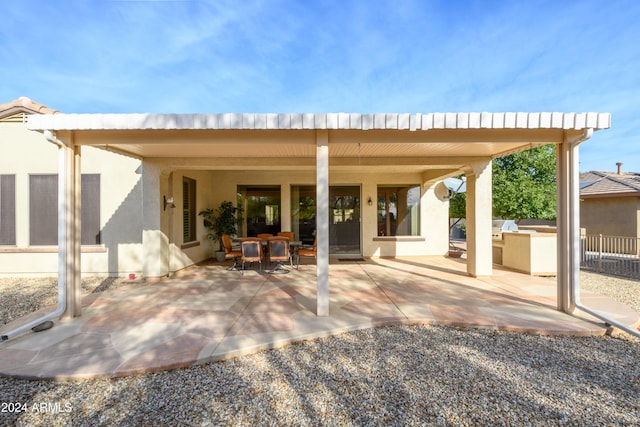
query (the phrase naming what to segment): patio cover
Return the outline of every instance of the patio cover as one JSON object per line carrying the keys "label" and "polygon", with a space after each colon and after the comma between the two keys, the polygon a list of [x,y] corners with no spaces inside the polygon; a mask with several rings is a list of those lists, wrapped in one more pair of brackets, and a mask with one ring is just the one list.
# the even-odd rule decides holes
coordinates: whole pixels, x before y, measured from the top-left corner
{"label": "patio cover", "polygon": [[[557,144],[558,220],[558,309],[569,313],[575,308],[572,298],[579,271],[578,160],[578,144],[589,138],[593,131],[610,127],[610,113],[489,113],[479,113],[379,114],[337,113],[315,114],[76,114],[34,115],[29,117],[28,129],[44,132],[48,139],[60,147],[60,185],[66,186],[60,194],[60,279],[65,281],[68,294],[67,316],[79,316],[79,286],[80,280],[79,205],[80,147],[84,145],[99,147],[142,159],[161,158],[170,159],[176,167],[231,169],[311,169],[316,170],[318,255],[317,262],[318,316],[329,315],[328,250],[328,179],[330,170],[358,167],[358,170],[419,170],[426,179],[441,179],[461,173],[467,174],[469,240],[468,253],[468,273],[475,276],[491,275],[491,259],[487,262],[485,253],[491,253],[491,209],[478,206],[491,184],[491,160],[509,153],[548,143]],[[158,182],[152,177],[143,183],[146,187],[144,205],[158,210],[159,190],[156,195],[151,187]],[[144,230],[160,224],[155,218]]]}

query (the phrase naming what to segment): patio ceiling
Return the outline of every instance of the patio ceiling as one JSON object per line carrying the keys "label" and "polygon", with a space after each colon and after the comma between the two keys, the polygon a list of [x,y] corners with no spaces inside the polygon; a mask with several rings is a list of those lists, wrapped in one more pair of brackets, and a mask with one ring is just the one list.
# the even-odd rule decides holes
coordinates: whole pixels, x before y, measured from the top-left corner
{"label": "patio ceiling", "polygon": [[[266,130],[262,131],[224,130],[163,130],[111,131],[84,130],[75,132],[75,143],[88,146],[95,146],[115,150],[138,157],[168,158],[172,157],[201,158],[222,158],[245,157],[262,158],[314,158],[316,149],[316,130]],[[362,131],[329,130],[329,157],[357,158],[422,157],[495,157],[506,153],[536,145],[561,142],[563,132],[558,130],[523,131],[517,132],[505,130],[468,132],[458,131],[441,131],[419,132],[375,130]]]}
{"label": "patio ceiling", "polygon": [[566,133],[579,133],[586,128],[609,128],[610,118],[608,113],[440,113],[408,115],[395,113],[373,114],[329,113],[325,114],[72,114],[34,115],[29,118],[29,129],[42,131],[51,130],[61,135],[73,133],[73,143],[80,145],[98,147],[141,158],[192,159],[203,168],[205,159],[213,167],[237,168],[246,165],[257,167],[273,165],[273,158],[279,158],[283,168],[315,167],[317,132],[328,132],[331,167],[370,166],[390,167],[394,165],[422,169],[458,167],[471,157],[493,158],[537,145],[562,142]]}

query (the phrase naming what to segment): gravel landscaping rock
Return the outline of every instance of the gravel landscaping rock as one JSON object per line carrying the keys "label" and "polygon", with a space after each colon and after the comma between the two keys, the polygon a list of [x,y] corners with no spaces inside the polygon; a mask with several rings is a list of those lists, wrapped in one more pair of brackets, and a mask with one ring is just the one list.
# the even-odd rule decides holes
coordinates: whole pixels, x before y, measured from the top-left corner
{"label": "gravel landscaping rock", "polygon": [[[474,329],[416,326],[397,326],[358,331],[299,343],[230,360],[179,370],[123,378],[57,382],[0,378],[0,424],[37,426],[88,425],[150,426],[155,425],[332,425],[454,425],[467,426],[486,425],[577,426],[640,425],[640,341],[626,335],[615,337],[549,337]],[[583,289],[607,289],[638,310],[638,282],[620,283],[616,280],[595,275],[583,280]],[[12,317],[3,313],[3,319]]]}

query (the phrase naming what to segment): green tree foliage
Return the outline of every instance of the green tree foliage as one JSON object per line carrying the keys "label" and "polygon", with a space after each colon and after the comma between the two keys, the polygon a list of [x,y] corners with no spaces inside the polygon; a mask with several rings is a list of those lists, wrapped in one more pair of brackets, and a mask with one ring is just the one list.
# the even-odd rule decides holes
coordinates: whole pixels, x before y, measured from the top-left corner
{"label": "green tree foliage", "polygon": [[[556,216],[556,145],[546,145],[498,158],[493,161],[493,216],[497,218],[514,219],[537,219],[554,220]],[[466,218],[466,195],[462,193],[454,196],[450,201],[450,218]]]}
{"label": "green tree foliage", "polygon": [[538,219],[553,220],[556,216],[556,153],[555,145],[546,145],[498,158],[493,161],[493,213],[494,217],[514,219]]}
{"label": "green tree foliage", "polygon": [[449,216],[450,218],[454,218],[457,220],[452,223],[450,222],[449,226],[450,230],[458,224],[460,220],[466,218],[466,193],[455,193],[448,203],[450,203]]}

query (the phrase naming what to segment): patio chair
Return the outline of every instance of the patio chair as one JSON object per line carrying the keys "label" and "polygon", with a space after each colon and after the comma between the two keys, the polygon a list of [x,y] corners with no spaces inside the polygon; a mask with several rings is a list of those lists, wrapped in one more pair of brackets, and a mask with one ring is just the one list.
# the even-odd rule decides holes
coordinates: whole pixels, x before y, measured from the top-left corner
{"label": "patio chair", "polygon": [[290,263],[293,267],[293,262],[295,254],[297,247],[292,246],[294,241],[295,241],[295,237],[294,232],[290,231],[282,231],[278,232],[278,236],[281,236],[286,237],[289,239],[290,243],[289,253],[290,257]]}
{"label": "patio chair", "polygon": [[286,237],[291,241],[295,241],[294,232],[290,231],[280,231],[279,233],[278,231],[278,236],[282,236]]}
{"label": "patio chair", "polygon": [[261,267],[262,257],[262,241],[257,238],[247,238],[242,241],[241,244],[242,253],[241,257],[242,261],[242,275],[245,269],[245,264],[248,262],[252,264],[254,262],[258,262],[260,266],[260,272],[262,271]]}
{"label": "patio chair", "polygon": [[297,252],[297,256],[298,260],[297,265],[299,268],[300,262],[300,258],[301,256],[306,257],[313,257],[315,260],[317,257],[317,236],[314,240],[314,243],[312,248],[307,248],[303,247],[299,248]]}
{"label": "patio chair", "polygon": [[293,266],[291,258],[290,245],[289,239],[283,236],[275,236],[268,239],[268,244],[269,262],[271,263],[276,262],[276,267],[269,271],[269,273],[275,273],[277,272],[285,274],[289,272],[283,265],[283,261],[289,261],[290,265]]}
{"label": "patio chair", "polygon": [[269,233],[261,233],[257,235],[257,238],[261,239],[264,242],[266,242],[269,237],[273,237],[273,234]]}
{"label": "patio chair", "polygon": [[233,259],[234,263],[233,265],[227,268],[227,270],[232,270],[237,271],[241,265],[238,264],[238,260],[242,255],[242,251],[232,247],[231,237],[227,234],[223,234],[222,237],[222,241],[225,253],[225,260]]}

